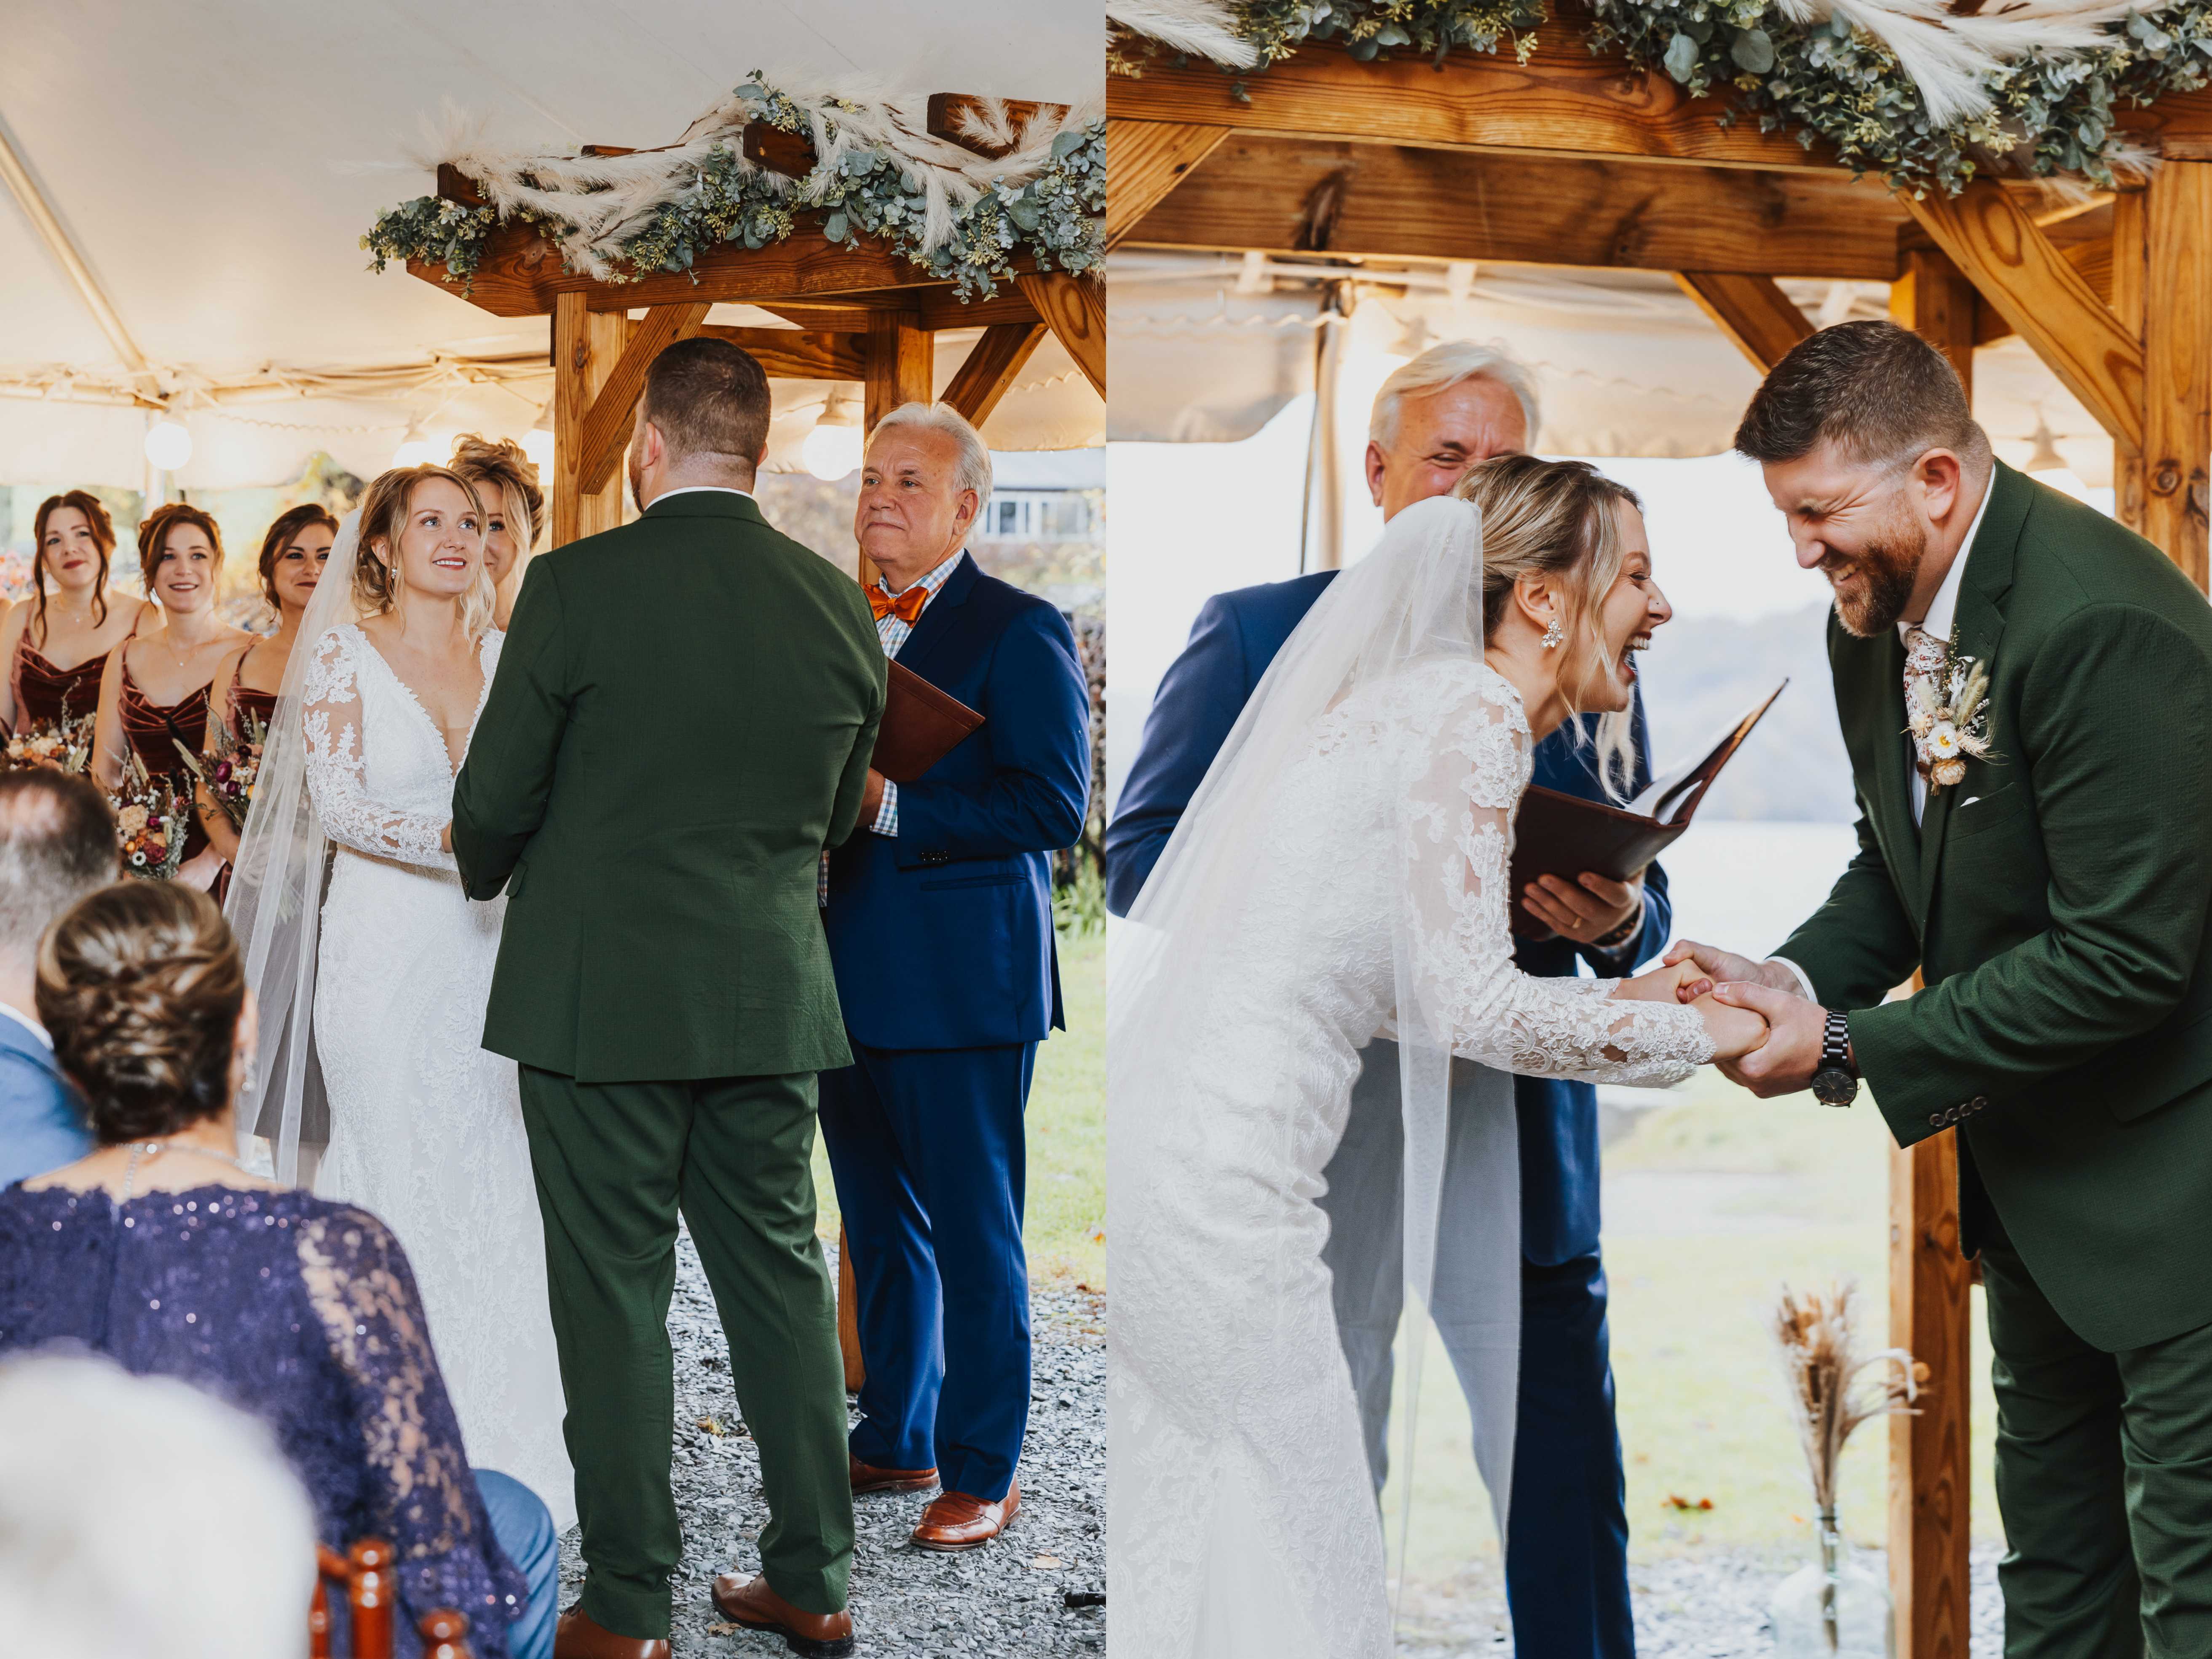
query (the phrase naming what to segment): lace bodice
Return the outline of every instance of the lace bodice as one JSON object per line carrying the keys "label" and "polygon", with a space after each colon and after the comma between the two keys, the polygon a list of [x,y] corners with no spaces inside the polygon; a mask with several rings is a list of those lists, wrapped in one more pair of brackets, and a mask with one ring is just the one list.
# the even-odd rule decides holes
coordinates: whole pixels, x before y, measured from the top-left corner
{"label": "lace bodice", "polygon": [[386,1539],[396,1547],[407,1624],[441,1607],[471,1615],[470,1640],[478,1656],[506,1656],[507,1626],[528,1599],[522,1577],[495,1544],[430,1344],[409,1264],[397,1241],[374,1215],[295,1191],[248,1191],[217,1187],[150,1194],[118,1205],[104,1192],[0,1191],[0,1355],[67,1341],[109,1355],[133,1373],[174,1376],[213,1393],[268,1423],[315,1505],[321,1540],[338,1551],[363,1536]]}
{"label": "lace bodice", "polygon": [[[451,871],[456,868],[453,856],[441,847],[442,832],[451,819],[453,771],[443,734],[422,703],[387,664],[358,625],[349,623],[330,629],[315,641],[301,687],[307,779],[321,824],[332,841],[368,855]],[[484,683],[471,726],[471,736],[495,672],[504,635],[495,629],[487,633],[477,648]]]}

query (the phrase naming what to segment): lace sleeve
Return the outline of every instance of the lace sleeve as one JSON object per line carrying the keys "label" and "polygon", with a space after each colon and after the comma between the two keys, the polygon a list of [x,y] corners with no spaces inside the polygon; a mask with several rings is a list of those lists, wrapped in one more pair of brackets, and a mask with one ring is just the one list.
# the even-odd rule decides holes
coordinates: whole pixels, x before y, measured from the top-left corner
{"label": "lace sleeve", "polygon": [[301,687],[307,781],[319,817],[330,839],[362,853],[415,865],[454,869],[454,859],[441,846],[446,821],[382,805],[368,793],[362,737],[363,708],[358,677],[362,637],[356,629],[342,627],[327,631],[317,641]]}
{"label": "lace sleeve", "polygon": [[393,1544],[409,1624],[439,1608],[455,1608],[471,1617],[470,1641],[480,1659],[507,1659],[508,1626],[527,1605],[526,1583],[495,1541],[433,1352],[409,1265],[397,1241],[377,1218],[357,1209],[335,1207],[301,1227],[298,1249],[307,1293],[325,1328],[332,1354],[351,1383],[357,1427],[370,1477],[372,1529]]}
{"label": "lace sleeve", "polygon": [[1519,1074],[1656,1085],[1674,1082],[1711,1057],[1701,1016],[1686,1006],[1612,999],[1617,981],[1540,978],[1524,974],[1514,963],[1508,911],[1513,814],[1531,773],[1531,740],[1516,696],[1504,679],[1485,670],[1467,679],[1458,695],[1424,701],[1404,749],[1405,871],[1414,981],[1431,1018],[1444,1024],[1458,1054]]}

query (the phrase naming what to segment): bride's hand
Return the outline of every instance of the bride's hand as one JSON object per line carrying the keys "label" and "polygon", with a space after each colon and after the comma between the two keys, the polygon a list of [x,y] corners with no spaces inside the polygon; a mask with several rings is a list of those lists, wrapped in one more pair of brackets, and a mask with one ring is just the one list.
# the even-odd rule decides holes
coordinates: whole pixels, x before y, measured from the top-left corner
{"label": "bride's hand", "polygon": [[1765,1045],[1771,1031],[1765,1020],[1752,1011],[1722,1004],[1709,994],[1700,995],[1692,1005],[1703,1018],[1709,1039],[1713,1042],[1715,1060],[1735,1060]]}
{"label": "bride's hand", "polygon": [[1704,969],[1694,961],[1686,958],[1679,963],[1658,965],[1644,974],[1620,981],[1613,995],[1626,999],[1673,1003],[1703,995],[1711,989],[1711,982]]}

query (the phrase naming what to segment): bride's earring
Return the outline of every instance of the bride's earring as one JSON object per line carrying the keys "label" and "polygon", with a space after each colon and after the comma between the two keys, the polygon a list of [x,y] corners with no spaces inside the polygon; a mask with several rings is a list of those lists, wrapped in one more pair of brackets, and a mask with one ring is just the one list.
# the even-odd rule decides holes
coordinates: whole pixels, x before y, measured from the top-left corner
{"label": "bride's earring", "polygon": [[1540,641],[1541,647],[1546,649],[1555,649],[1563,644],[1564,636],[1559,618],[1555,616],[1551,620]]}

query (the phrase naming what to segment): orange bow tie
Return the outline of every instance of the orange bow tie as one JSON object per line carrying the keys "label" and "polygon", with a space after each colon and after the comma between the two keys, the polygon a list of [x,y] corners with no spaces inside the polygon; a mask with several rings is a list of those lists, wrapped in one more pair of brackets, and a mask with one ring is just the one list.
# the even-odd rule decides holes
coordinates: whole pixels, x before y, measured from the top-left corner
{"label": "orange bow tie", "polygon": [[896,595],[889,593],[879,584],[868,587],[867,597],[874,617],[879,622],[887,616],[894,616],[911,626],[920,616],[930,597],[929,590],[917,581]]}

